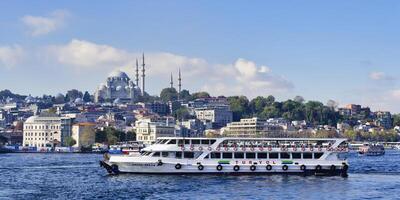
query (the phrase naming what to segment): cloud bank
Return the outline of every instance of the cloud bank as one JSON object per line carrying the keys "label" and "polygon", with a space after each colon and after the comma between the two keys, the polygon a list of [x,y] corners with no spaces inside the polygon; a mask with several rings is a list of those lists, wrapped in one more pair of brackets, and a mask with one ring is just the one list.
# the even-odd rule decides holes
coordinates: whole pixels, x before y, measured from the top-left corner
{"label": "cloud bank", "polygon": [[26,27],[27,27],[30,34],[30,35],[35,36],[45,35],[57,30],[58,29],[64,26],[65,22],[65,21],[70,14],[66,11],[62,10],[58,10],[53,12],[48,16],[44,17],[45,16],[37,16],[27,15],[21,18],[21,20]]}

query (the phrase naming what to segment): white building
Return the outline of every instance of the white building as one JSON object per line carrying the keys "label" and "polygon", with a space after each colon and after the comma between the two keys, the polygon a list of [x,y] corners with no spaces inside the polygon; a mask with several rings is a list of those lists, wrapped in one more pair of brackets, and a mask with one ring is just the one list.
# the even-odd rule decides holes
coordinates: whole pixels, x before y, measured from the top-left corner
{"label": "white building", "polygon": [[88,147],[92,146],[95,142],[95,129],[94,131],[95,125],[96,124],[92,123],[84,122],[86,123],[78,123],[73,125],[72,128],[72,133],[71,137],[76,141],[76,144],[72,147]]}
{"label": "white building", "polygon": [[227,126],[221,129],[221,133],[224,135],[234,137],[253,137],[277,135],[277,134],[281,133],[286,130],[284,126],[282,126],[282,124],[270,122],[270,120],[265,120],[256,117],[252,118],[249,118],[241,119],[240,122],[236,122],[228,123]]}
{"label": "white building", "polygon": [[26,120],[24,124],[23,135],[23,146],[36,147],[49,147],[62,146],[65,138],[71,135],[71,127],[72,119],[67,117],[61,117],[57,115],[51,114],[43,114],[39,115],[30,117]]}
{"label": "white building", "polygon": [[95,97],[95,102],[109,101],[116,102],[134,102],[138,97],[141,93],[141,89],[136,85],[131,80],[126,73],[121,71],[117,70],[110,73],[105,83],[100,84],[94,95]]}
{"label": "white building", "polygon": [[155,119],[147,118],[145,119],[141,119],[136,121],[135,124],[136,140],[140,142],[143,142],[143,144],[152,144],[159,137],[164,137],[175,136],[175,125],[174,120],[170,118],[162,119]]}
{"label": "white building", "polygon": [[229,106],[220,106],[222,107],[206,108],[196,108],[195,110],[196,118],[204,122],[212,122],[213,124],[213,128],[216,128],[226,126],[226,124],[232,122],[232,111],[230,111]]}

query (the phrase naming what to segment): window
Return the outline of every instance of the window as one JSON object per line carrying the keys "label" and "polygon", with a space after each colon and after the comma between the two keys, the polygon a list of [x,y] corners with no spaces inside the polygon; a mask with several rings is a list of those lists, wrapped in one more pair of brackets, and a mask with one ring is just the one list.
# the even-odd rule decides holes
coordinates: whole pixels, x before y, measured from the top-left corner
{"label": "window", "polygon": [[160,152],[155,152],[153,155],[153,157],[160,157]]}
{"label": "window", "polygon": [[174,139],[173,139],[169,141],[168,144],[176,144],[176,140]]}
{"label": "window", "polygon": [[269,153],[269,159],[278,159],[279,154],[277,153]]}
{"label": "window", "polygon": [[209,159],[210,154],[208,154],[203,158],[205,159]]}
{"label": "window", "polygon": [[176,152],[175,155],[176,158],[182,158],[182,152]]}
{"label": "window", "polygon": [[246,154],[246,159],[254,159],[256,154],[251,152],[247,153]]}
{"label": "window", "polygon": [[200,144],[200,140],[192,140],[192,144]]}
{"label": "window", "polygon": [[290,159],[290,154],[286,152],[282,152],[281,154],[280,152],[280,158],[283,159]]}
{"label": "window", "polygon": [[265,153],[258,153],[258,159],[267,159],[267,155],[269,154]]}
{"label": "window", "polygon": [[190,140],[184,140],[185,145],[186,144],[190,144]]}
{"label": "window", "polygon": [[312,153],[303,153],[303,159],[312,159]]}
{"label": "window", "polygon": [[217,152],[212,152],[211,154],[211,158],[214,159],[220,159],[221,157],[221,153]]}
{"label": "window", "polygon": [[168,157],[169,155],[169,153],[167,152],[162,152],[162,157]]}
{"label": "window", "polygon": [[235,158],[238,159],[244,159],[244,153],[242,152],[235,152],[234,155]]}
{"label": "window", "polygon": [[194,158],[194,152],[184,152],[184,158]]}
{"label": "window", "polygon": [[178,145],[183,145],[183,140],[178,140]]}
{"label": "window", "polygon": [[301,159],[301,153],[292,153],[292,159]]}
{"label": "window", "polygon": [[215,140],[210,140],[210,144],[212,144],[217,141]]}
{"label": "window", "polygon": [[205,145],[209,145],[209,140],[201,140],[201,144]]}
{"label": "window", "polygon": [[223,153],[222,156],[224,159],[230,159],[234,156],[231,155],[233,154],[229,152],[230,153],[227,152],[225,153]]}
{"label": "window", "polygon": [[314,153],[314,159],[319,159],[323,154],[324,153]]}

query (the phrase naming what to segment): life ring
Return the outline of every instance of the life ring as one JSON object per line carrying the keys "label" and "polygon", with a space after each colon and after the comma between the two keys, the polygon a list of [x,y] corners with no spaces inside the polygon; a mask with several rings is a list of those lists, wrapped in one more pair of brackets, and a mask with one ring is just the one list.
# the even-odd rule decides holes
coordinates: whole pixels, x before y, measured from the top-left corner
{"label": "life ring", "polygon": [[328,151],[332,151],[333,150],[332,147],[328,147],[327,150]]}
{"label": "life ring", "polygon": [[239,171],[240,170],[240,166],[236,165],[233,167],[234,172],[235,171]]}
{"label": "life ring", "polygon": [[287,165],[283,165],[282,168],[283,171],[287,171],[288,170],[288,166]]}
{"label": "life ring", "polygon": [[262,151],[264,150],[263,147],[259,147],[259,150]]}
{"label": "life ring", "polygon": [[203,149],[202,145],[201,147],[200,145],[198,148],[199,151],[202,151]]}
{"label": "life ring", "polygon": [[227,151],[228,149],[228,147],[225,147],[224,150]]}
{"label": "life ring", "polygon": [[219,172],[220,171],[223,169],[223,166],[221,165],[217,165],[216,168]]}
{"label": "life ring", "polygon": [[251,171],[255,171],[256,170],[256,166],[255,165],[251,165],[250,168]]}
{"label": "life ring", "polygon": [[287,148],[283,146],[282,148],[281,146],[281,151],[287,151]]}
{"label": "life ring", "polygon": [[268,151],[272,151],[272,147],[270,145],[268,148]]}
{"label": "life ring", "polygon": [[158,159],[157,166],[162,166],[163,164],[164,163],[160,160],[159,161]]}
{"label": "life ring", "polygon": [[233,150],[236,151],[238,150],[237,147],[234,147]]}
{"label": "life ring", "polygon": [[202,171],[204,168],[204,166],[200,164],[198,166],[198,170]]}
{"label": "life ring", "polygon": [[322,166],[321,165],[317,165],[315,169],[317,170],[315,171],[318,171],[322,170]]}
{"label": "life ring", "polygon": [[343,164],[342,169],[345,173],[348,169],[348,165],[347,164]]}
{"label": "life ring", "polygon": [[305,147],[303,146],[302,145],[301,149],[304,153],[305,150]]}
{"label": "life ring", "polygon": [[293,147],[293,151],[297,151],[297,148],[295,147]]}
{"label": "life ring", "polygon": [[313,149],[315,148],[311,147],[309,149],[311,152],[315,150]]}
{"label": "life ring", "polygon": [[322,147],[319,147],[318,150],[319,151],[321,152],[322,151]]}
{"label": "life ring", "polygon": [[267,165],[266,168],[266,170],[270,171],[271,169],[272,171],[272,166],[271,165]]}
{"label": "life ring", "polygon": [[253,151],[255,150],[254,147],[250,147],[250,150]]}
{"label": "life ring", "polygon": [[178,170],[182,168],[182,165],[179,163],[178,162],[175,166],[175,170],[176,169]]}
{"label": "life ring", "polygon": [[242,151],[246,151],[246,147],[242,147],[242,149],[241,147]]}
{"label": "life ring", "polygon": [[301,165],[300,168],[300,170],[305,171],[306,170],[306,166],[305,165]]}
{"label": "life ring", "polygon": [[184,151],[185,149],[185,147],[181,147],[181,150]]}
{"label": "life ring", "polygon": [[190,147],[190,150],[193,151],[194,149],[194,147]]}
{"label": "life ring", "polygon": [[222,148],[218,147],[217,146],[216,151],[220,151],[221,149]]}
{"label": "life ring", "polygon": [[336,166],[335,165],[331,165],[330,168],[331,171],[336,171]]}
{"label": "life ring", "polygon": [[207,149],[208,151],[212,151],[212,147],[211,149],[210,145]]}

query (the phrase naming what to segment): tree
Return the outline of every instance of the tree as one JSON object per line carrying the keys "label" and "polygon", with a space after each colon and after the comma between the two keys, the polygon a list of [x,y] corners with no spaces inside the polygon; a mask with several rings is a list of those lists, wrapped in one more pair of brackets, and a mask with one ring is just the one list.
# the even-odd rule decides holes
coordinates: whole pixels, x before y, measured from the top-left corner
{"label": "tree", "polygon": [[177,100],[178,96],[178,94],[175,88],[165,88],[161,91],[160,96],[161,100],[165,102],[172,101],[173,101]]}
{"label": "tree", "polygon": [[175,119],[180,120],[189,119],[191,116],[187,108],[183,106],[180,106],[178,109],[173,112],[173,117],[174,115]]}
{"label": "tree", "polygon": [[76,144],[76,141],[71,137],[66,137],[64,142],[66,146],[70,147]]}
{"label": "tree", "polygon": [[395,114],[391,117],[393,117],[393,125],[396,126],[400,126],[400,114]]}
{"label": "tree", "polygon": [[181,91],[179,95],[180,95],[180,99],[183,100],[187,101],[192,99],[192,97],[189,92],[189,91],[184,89],[184,90]]}
{"label": "tree", "polygon": [[136,133],[133,131],[128,131],[126,134],[126,139],[125,137],[126,141],[136,141]]}
{"label": "tree", "polygon": [[275,101],[275,97],[271,95],[270,95],[266,98],[267,100],[267,105],[272,105]]}
{"label": "tree", "polygon": [[67,91],[67,93],[65,97],[65,101],[68,102],[73,101],[77,98],[82,98],[83,96],[82,92],[81,92],[76,89],[72,89],[72,90]]}
{"label": "tree", "polygon": [[260,96],[257,97],[251,100],[249,104],[250,108],[252,114],[254,114],[258,116],[264,109],[268,104],[268,102],[267,98]]}
{"label": "tree", "polygon": [[83,96],[83,101],[86,102],[90,102],[91,101],[91,97],[88,91],[85,91],[84,95]]}
{"label": "tree", "polygon": [[193,93],[192,96],[192,100],[198,99],[201,98],[210,98],[210,94],[206,92],[195,92],[197,93]]}
{"label": "tree", "polygon": [[248,117],[249,111],[249,100],[244,96],[231,96],[233,97],[228,97],[228,101],[230,106],[230,108],[233,114],[233,121],[238,121],[243,117]]}
{"label": "tree", "polygon": [[326,104],[326,106],[330,108],[335,109],[338,107],[339,103],[333,100],[328,100]]}

